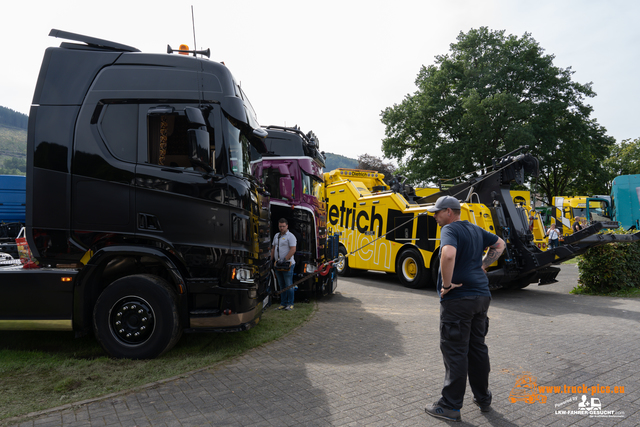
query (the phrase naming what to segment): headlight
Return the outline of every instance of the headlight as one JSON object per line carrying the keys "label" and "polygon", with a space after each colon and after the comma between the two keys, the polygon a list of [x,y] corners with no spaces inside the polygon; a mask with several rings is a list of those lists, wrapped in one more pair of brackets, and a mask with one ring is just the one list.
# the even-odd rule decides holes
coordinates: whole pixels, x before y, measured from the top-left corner
{"label": "headlight", "polygon": [[242,282],[253,282],[253,279],[251,275],[251,271],[249,269],[243,268],[238,268],[236,271],[236,279]]}
{"label": "headlight", "polygon": [[242,266],[230,266],[231,270],[230,279],[231,277],[231,283],[237,282],[246,283],[254,283],[254,277],[252,269]]}

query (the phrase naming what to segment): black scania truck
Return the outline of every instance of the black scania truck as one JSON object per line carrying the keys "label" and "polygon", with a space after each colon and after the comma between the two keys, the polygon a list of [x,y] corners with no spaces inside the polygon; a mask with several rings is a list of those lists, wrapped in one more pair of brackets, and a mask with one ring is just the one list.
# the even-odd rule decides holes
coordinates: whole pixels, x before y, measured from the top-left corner
{"label": "black scania truck", "polygon": [[264,153],[266,132],[258,125],[253,108],[225,65],[201,57],[209,52],[186,51],[181,54],[148,54],[126,45],[52,29],[50,35],[73,41],[46,49],[29,116],[28,142],[26,238],[40,269],[5,269],[0,272],[0,328],[53,328],[73,330],[79,336],[93,331],[108,355],[126,358],[154,358],[169,350],[184,332],[245,330],[258,323],[269,289],[269,199],[250,173],[250,147]]}

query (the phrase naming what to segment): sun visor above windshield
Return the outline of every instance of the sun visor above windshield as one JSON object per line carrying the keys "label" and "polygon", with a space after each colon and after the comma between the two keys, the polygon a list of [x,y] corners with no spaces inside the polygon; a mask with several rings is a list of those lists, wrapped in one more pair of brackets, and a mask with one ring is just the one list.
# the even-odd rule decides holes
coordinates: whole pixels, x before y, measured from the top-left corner
{"label": "sun visor above windshield", "polygon": [[308,158],[302,158],[300,159],[299,160],[299,164],[302,170],[306,172],[307,174],[312,175],[322,175],[323,171],[323,169],[315,162],[312,159]]}

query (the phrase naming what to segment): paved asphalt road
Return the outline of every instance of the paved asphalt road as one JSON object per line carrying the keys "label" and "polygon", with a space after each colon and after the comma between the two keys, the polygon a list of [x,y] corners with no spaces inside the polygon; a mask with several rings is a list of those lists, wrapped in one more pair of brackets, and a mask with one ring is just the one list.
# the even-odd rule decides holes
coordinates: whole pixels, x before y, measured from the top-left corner
{"label": "paved asphalt road", "polygon": [[[22,426],[280,426],[424,426],[454,424],[432,418],[424,413],[424,406],[438,399],[444,375],[438,332],[439,302],[434,290],[410,290],[402,287],[393,276],[366,272],[358,277],[340,280],[337,294],[319,301],[318,311],[312,320],[285,338],[249,352],[243,356],[181,378],[150,386],[142,390],[43,413],[33,419],[15,421]],[[482,413],[471,403],[472,395],[467,391],[460,425],[491,426],[640,425],[640,300],[572,295],[568,293],[577,283],[577,269],[574,265],[562,266],[559,283],[542,287],[532,286],[520,291],[494,292],[490,313],[490,329],[488,337],[492,366],[490,382],[494,398],[492,413]],[[534,385],[557,388],[535,393]],[[590,412],[582,409],[583,398],[594,409]]]}

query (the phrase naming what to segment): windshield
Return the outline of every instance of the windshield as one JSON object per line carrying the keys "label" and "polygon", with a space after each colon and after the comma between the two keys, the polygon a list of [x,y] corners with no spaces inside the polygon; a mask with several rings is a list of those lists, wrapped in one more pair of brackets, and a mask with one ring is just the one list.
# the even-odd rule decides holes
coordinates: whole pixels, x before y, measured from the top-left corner
{"label": "windshield", "polygon": [[314,197],[318,199],[322,199],[322,195],[323,183],[321,180],[314,176],[308,174],[301,170],[303,179],[303,193]]}
{"label": "windshield", "polygon": [[226,116],[225,125],[225,138],[228,142],[229,158],[229,166],[232,173],[239,175],[247,175],[251,176],[250,163],[250,142],[244,131],[234,124],[234,120],[228,116]]}
{"label": "windshield", "polygon": [[[607,215],[607,211],[605,203],[597,202],[591,202],[589,210],[590,216],[589,221],[594,221],[598,222],[605,221],[611,221],[611,218]],[[587,218],[587,212],[586,208],[573,208],[573,214],[574,218],[576,217]],[[600,206],[605,205],[605,207],[596,207],[596,204]]]}
{"label": "windshield", "polygon": [[586,217],[586,208],[573,208],[573,216],[574,218],[579,217]]}
{"label": "windshield", "polygon": [[594,221],[611,221],[612,219],[607,215],[607,211],[606,208],[599,207],[597,208],[592,208],[590,207],[591,220]]}

